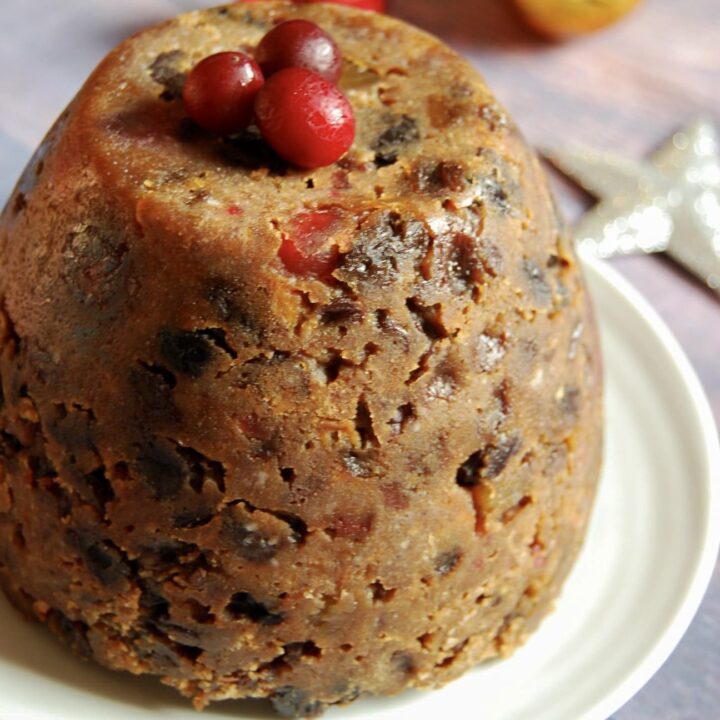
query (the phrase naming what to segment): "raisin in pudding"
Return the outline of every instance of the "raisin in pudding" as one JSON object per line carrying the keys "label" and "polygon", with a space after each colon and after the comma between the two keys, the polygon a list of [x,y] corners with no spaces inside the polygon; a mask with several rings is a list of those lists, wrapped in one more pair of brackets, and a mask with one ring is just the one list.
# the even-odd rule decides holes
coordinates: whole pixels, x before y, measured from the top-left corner
{"label": "raisin in pudding", "polygon": [[[444,684],[484,660],[511,653],[549,612],[582,542],[598,476],[601,453],[600,361],[593,317],[576,257],[560,225],[538,161],[474,69],[436,39],[395,19],[339,6],[258,2],[189,13],[134,36],[108,55],[55,125],[23,175],[0,220],[0,581],[15,606],[47,626],[75,651],[110,668],[156,675],[201,706],[222,698],[270,698],[282,715],[309,715],[362,696]],[[253,55],[267,31],[292,17],[312,21],[332,37],[343,58],[338,88],[353,110],[355,139],[345,155],[323,167],[302,170],[274,151],[254,125],[223,137],[189,120],[182,98],[186,75],[205,57],[225,50]]]}

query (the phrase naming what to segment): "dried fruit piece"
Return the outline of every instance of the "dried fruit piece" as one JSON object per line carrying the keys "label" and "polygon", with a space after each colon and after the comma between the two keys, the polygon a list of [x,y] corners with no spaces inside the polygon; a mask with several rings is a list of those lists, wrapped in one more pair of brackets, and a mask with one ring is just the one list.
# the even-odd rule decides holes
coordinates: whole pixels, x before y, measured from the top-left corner
{"label": "dried fruit piece", "polygon": [[258,601],[250,594],[246,592],[237,592],[232,597],[226,608],[230,616],[236,619],[246,618],[253,622],[268,626],[279,625],[285,617],[280,613],[271,612],[264,603]]}
{"label": "dried fruit piece", "polygon": [[186,54],[182,51],[177,49],[159,54],[148,69],[151,77],[155,82],[161,85],[164,89],[160,96],[164,100],[169,102],[178,99],[182,96],[183,88],[186,78],[186,74],[179,68]]}
{"label": "dried fruit piece", "polygon": [[165,330],[160,333],[159,338],[160,350],[164,358],[172,369],[196,379],[201,376],[207,364],[212,360],[214,353],[214,343],[203,331]]}
{"label": "dried fruit piece", "polygon": [[403,115],[378,136],[371,148],[376,151],[375,162],[378,166],[392,165],[397,161],[400,149],[420,139],[420,133],[416,119],[409,116]]}
{"label": "dried fruit piece", "polygon": [[338,246],[330,243],[333,231],[338,227],[341,216],[341,210],[332,207],[297,214],[291,222],[289,233],[285,235],[278,254],[286,269],[293,274],[301,276],[312,276],[328,280],[330,275],[337,266],[339,255]]}

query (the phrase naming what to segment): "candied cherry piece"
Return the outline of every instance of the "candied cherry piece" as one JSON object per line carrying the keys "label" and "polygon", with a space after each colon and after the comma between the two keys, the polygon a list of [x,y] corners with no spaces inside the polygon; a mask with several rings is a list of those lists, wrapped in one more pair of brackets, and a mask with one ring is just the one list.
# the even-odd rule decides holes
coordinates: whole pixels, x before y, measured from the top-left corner
{"label": "candied cherry piece", "polygon": [[293,67],[284,69],[272,76],[258,92],[255,104],[256,121],[263,136],[270,146],[285,160],[299,167],[309,169],[330,165],[344,155],[353,143],[355,135],[355,119],[349,101],[336,86],[319,75],[306,69]]}
{"label": "candied cherry piece", "polygon": [[328,81],[337,82],[341,72],[341,54],[332,37],[313,22],[301,19],[293,19],[278,24],[264,36],[257,48],[255,56],[265,76],[268,77],[281,70],[290,67],[300,67],[317,73]]}
{"label": "candied cherry piece", "polygon": [[291,221],[289,231],[284,237],[278,254],[288,272],[301,276],[313,276],[327,281],[338,264],[339,256],[337,245],[331,243],[331,238],[341,219],[341,210],[332,207],[304,212],[297,215]]}
{"label": "candied cherry piece", "polygon": [[220,52],[205,58],[192,69],[185,82],[183,90],[183,99],[187,113],[195,123],[208,130],[225,135],[237,133],[249,125],[253,116],[253,104],[257,93],[264,83],[262,71],[254,59],[240,52]]}

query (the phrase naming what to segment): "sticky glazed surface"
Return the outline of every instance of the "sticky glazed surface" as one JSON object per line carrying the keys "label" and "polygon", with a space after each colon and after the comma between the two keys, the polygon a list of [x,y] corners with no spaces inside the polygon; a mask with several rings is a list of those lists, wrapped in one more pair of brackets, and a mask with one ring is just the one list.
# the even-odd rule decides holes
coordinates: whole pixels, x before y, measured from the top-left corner
{"label": "sticky glazed surface", "polygon": [[[202,706],[211,699],[270,696],[281,714],[302,716],[361,696],[443,684],[480,661],[513,651],[548,610],[581,545],[600,464],[600,366],[595,327],[575,256],[561,229],[538,162],[473,68],[434,38],[391,18],[333,6],[259,2],[190,13],[130,38],[105,59],[55,126],[26,171],[0,220],[0,377],[0,576],[7,595],[79,652],[113,668],[158,675]],[[313,19],[334,36],[345,57],[341,86],[354,106],[359,134],[349,155],[328,168],[307,172],[289,168],[251,131],[227,140],[208,135],[186,121],[179,96],[185,72],[212,51],[253,48],[270,27],[288,16]]]}

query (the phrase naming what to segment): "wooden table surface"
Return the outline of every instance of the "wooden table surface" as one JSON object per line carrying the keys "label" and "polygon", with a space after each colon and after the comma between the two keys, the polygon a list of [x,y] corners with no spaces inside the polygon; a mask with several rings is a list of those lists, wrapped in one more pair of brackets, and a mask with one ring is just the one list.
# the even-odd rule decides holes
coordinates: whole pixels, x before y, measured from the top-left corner
{"label": "wooden table surface", "polygon": [[[553,44],[538,40],[523,28],[505,0],[390,0],[391,12],[435,33],[471,58],[512,113],[530,141],[541,146],[561,146],[571,139],[639,158],[650,151],[688,120],[702,114],[720,122],[720,4],[719,0],[648,0],[630,17],[612,29],[565,44]],[[0,5],[0,108],[0,203],[4,199],[30,153],[52,121],[102,55],[129,32],[182,10],[214,3],[203,0],[124,0],[120,3],[95,0],[1,0]],[[714,720],[720,717],[720,573],[717,569],[700,612],[680,645],[654,679],[613,718],[617,720]],[[720,415],[720,300],[663,258],[645,257],[612,261],[649,299],[679,339],[704,384],[717,419]],[[556,188],[568,216],[575,219],[590,200],[556,177]],[[36,25],[39,38],[52,37],[52,42],[14,42],[28,24]],[[82,29],[67,21],[80,7],[87,19]]]}

